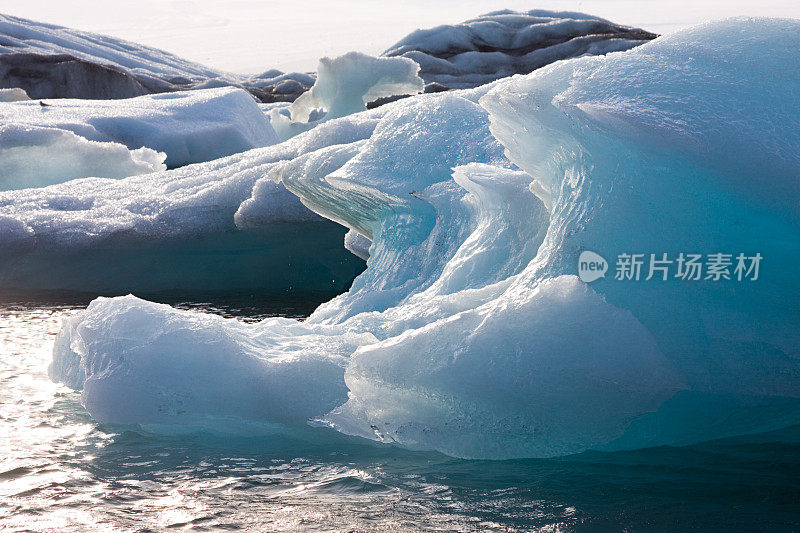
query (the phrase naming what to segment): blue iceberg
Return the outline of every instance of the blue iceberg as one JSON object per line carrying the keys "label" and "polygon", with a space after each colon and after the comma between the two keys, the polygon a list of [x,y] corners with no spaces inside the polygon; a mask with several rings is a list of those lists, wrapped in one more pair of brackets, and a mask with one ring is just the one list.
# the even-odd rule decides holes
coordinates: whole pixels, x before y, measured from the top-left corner
{"label": "blue iceberg", "polygon": [[[316,147],[272,159],[262,178],[244,180],[253,190],[232,215],[237,222],[258,221],[273,187],[293,193],[307,208],[350,229],[356,249],[370,248],[367,267],[347,292],[319,307],[307,320],[273,319],[250,325],[126,297],[98,300],[66,322],[56,342],[51,377],[80,390],[88,412],[99,421],[162,427],[231,428],[231,421],[262,424],[270,430],[301,431],[309,422],[368,439],[470,458],[540,457],[569,454],[592,448],[616,449],[682,443],[779,428],[800,422],[800,283],[795,272],[800,265],[800,78],[796,67],[800,21],[735,18],[697,26],[622,52],[557,62],[527,75],[503,79],[477,89],[422,95],[329,121],[288,141],[294,148],[313,141]],[[646,261],[641,278],[613,275],[620,258],[671,261],[674,269],[681,254],[717,260],[698,280],[677,275],[675,270],[648,276]],[[609,262],[607,275],[587,284],[578,277],[579,256],[588,249]],[[763,258],[758,271],[736,272],[736,256]],[[728,276],[715,274],[726,259]]]}

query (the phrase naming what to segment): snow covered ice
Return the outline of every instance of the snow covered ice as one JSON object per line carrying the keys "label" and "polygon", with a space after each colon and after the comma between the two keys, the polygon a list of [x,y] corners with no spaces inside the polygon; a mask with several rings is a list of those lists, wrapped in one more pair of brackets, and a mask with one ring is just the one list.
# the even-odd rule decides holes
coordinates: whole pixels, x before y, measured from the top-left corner
{"label": "snow covered ice", "polygon": [[0,126],[0,190],[19,189],[45,186],[78,178],[93,177],[121,178],[133,175],[150,173],[166,169],[164,162],[166,155],[145,147],[131,150],[119,143],[90,141],[70,131],[55,128],[8,124]]}
{"label": "snow covered ice", "polygon": [[[341,246],[345,229],[311,212],[281,184],[262,179],[283,162],[332,145],[358,142],[370,135],[378,119],[362,113],[345,125],[323,124],[301,138],[217,160],[120,180],[89,178],[46,187],[0,192],[0,217],[17,230],[0,232],[5,253],[0,258],[0,287],[13,288],[118,291],[201,290],[285,290],[292,286],[301,291],[344,290],[364,265]],[[288,261],[295,267],[284,268]]]}
{"label": "snow covered ice", "polygon": [[116,99],[180,90],[232,86],[245,88],[262,101],[291,101],[314,84],[314,76],[302,73],[284,73],[273,69],[253,76],[222,72],[181,58],[161,50],[111,37],[0,14],[0,87],[18,87],[26,90],[32,98],[61,98]]}
{"label": "snow covered ice", "polygon": [[[0,215],[13,218],[30,231],[5,237],[10,250],[0,261],[0,287],[119,291],[192,290],[285,290],[316,291],[345,290],[364,264],[341,247],[344,229],[310,211],[280,183],[262,177],[274,174],[283,162],[339,144],[355,143],[370,135],[381,112],[362,113],[343,124],[328,124],[325,120],[364,110],[366,98],[422,89],[415,62],[401,58],[373,58],[354,54],[323,61],[317,89],[291,109],[320,105],[326,110],[325,118],[299,125],[316,130],[296,141],[276,145],[277,137],[269,120],[247,92],[233,88],[195,90],[109,101],[48,100],[45,107],[34,101],[0,105],[0,116],[27,132],[38,125],[50,135],[28,136],[30,147],[7,160],[9,188],[36,187],[80,177],[136,175],[161,169],[164,155],[170,167],[212,158],[213,162],[150,174],[112,184],[105,180],[87,180],[0,196]],[[70,139],[76,152],[87,155],[92,148],[94,165],[73,168],[74,155],[67,151],[48,157],[50,167],[44,169],[32,159],[39,152],[53,149],[51,137]],[[124,142],[129,148],[147,143],[164,153],[141,147],[130,152],[129,159],[150,161],[150,168],[115,163],[110,153],[125,148],[113,142],[91,142],[86,139]],[[357,257],[366,256],[363,242]],[[235,152],[231,158],[216,158]],[[246,151],[263,145],[266,149]]]}
{"label": "snow covered ice", "polygon": [[310,129],[324,121],[338,118],[365,110],[368,103],[381,98],[422,92],[424,85],[423,80],[418,76],[419,66],[413,61],[403,58],[374,58],[354,51],[338,58],[322,58],[319,62],[316,81],[313,87],[287,107],[269,110],[270,122],[280,138],[284,140],[303,131]]}
{"label": "snow covered ice", "polygon": [[[167,221],[167,231],[190,231],[196,222],[189,211],[217,205],[213,222],[220,225],[268,226],[275,195],[295,194],[304,206],[351,229],[351,247],[363,251],[370,239],[368,266],[348,292],[319,307],[308,320],[270,319],[254,325],[174,309],[131,297],[99,299],[66,323],[56,342],[51,376],[80,390],[88,412],[99,421],[177,427],[229,428],[231,419],[300,431],[309,421],[364,438],[463,457],[497,458],[563,455],[591,448],[615,449],[687,442],[778,428],[800,422],[800,280],[793,274],[800,263],[800,195],[796,172],[800,165],[800,126],[785,119],[800,115],[798,60],[800,22],[784,20],[736,19],[702,25],[654,40],[626,52],[568,60],[475,89],[418,96],[322,123],[285,143],[159,175],[160,179],[82,180],[68,193],[62,186],[0,195],[0,223],[20,244],[43,232],[50,213],[25,208],[66,195],[97,200],[67,219],[76,242],[93,242],[90,213],[135,232],[148,227],[138,216]],[[624,252],[759,252],[765,259],[758,282],[625,282],[604,278],[588,286],[575,276],[579,253],[587,248],[609,258]],[[127,188],[147,183],[151,190],[137,206],[124,199]]]}
{"label": "snow covered ice", "polygon": [[581,13],[538,10],[523,12],[503,10],[486,14],[456,25],[447,25],[415,31],[388,49],[383,55],[407,57],[420,64],[422,77],[426,83],[436,83],[453,88],[467,88],[474,87],[514,74],[527,73],[558,60],[586,55],[602,55],[610,52],[630,49],[656,37],[656,35],[639,29],[617,25],[603,19]]}
{"label": "snow covered ice", "polygon": [[277,138],[258,105],[248,93],[240,89],[224,88],[177,92],[119,100],[82,100],[64,99],[44,100],[45,107],[38,101],[25,101],[0,104],[0,123],[39,126],[69,131],[91,141],[122,143],[133,150],[145,147],[167,154],[166,164],[173,167],[216,159],[258,147],[268,146],[277,142]]}

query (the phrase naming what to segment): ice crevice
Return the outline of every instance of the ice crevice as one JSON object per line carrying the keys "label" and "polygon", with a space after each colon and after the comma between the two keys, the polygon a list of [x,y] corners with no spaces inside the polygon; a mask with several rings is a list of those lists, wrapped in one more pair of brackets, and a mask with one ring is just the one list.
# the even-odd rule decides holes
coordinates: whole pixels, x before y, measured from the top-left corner
{"label": "ice crevice", "polygon": [[[288,143],[318,143],[315,148],[272,160],[236,210],[236,224],[257,223],[274,187],[285,187],[313,211],[370,240],[368,266],[347,292],[320,306],[307,320],[269,319],[254,325],[178,310],[130,297],[99,299],[66,323],[57,340],[51,376],[81,390],[83,403],[94,418],[103,422],[220,429],[219,421],[235,419],[297,430],[312,421],[350,435],[464,458],[552,457],[594,448],[614,449],[684,443],[800,423],[800,312],[795,304],[800,282],[791,274],[800,263],[799,194],[795,171],[800,165],[800,128],[786,124],[785,115],[798,116],[800,77],[787,67],[796,61],[797,21],[734,19],[692,27],[621,53],[573,59],[475,89],[417,96],[326,122],[293,137]],[[767,260],[758,281],[620,281],[608,276],[589,285],[576,277],[577,257],[589,249],[610,260],[621,253],[761,253]],[[322,137],[361,127],[361,134],[324,142]],[[792,72],[776,84],[765,72]]]}

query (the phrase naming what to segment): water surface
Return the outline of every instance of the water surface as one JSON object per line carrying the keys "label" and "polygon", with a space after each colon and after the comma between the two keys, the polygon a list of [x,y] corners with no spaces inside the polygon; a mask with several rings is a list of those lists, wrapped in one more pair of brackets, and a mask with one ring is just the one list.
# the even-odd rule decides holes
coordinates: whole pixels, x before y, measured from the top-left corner
{"label": "water surface", "polygon": [[[614,453],[590,452],[559,459],[502,461],[464,461],[435,454],[410,452],[351,439],[320,428],[302,440],[278,436],[246,438],[204,434],[168,436],[151,434],[134,427],[112,427],[94,423],[80,405],[80,394],[50,381],[47,375],[53,340],[62,320],[87,304],[91,297],[77,294],[0,294],[0,531],[149,531],[172,530],[346,531],[459,530],[488,531],[674,531],[698,529],[800,531],[800,428],[679,448],[665,447]],[[188,309],[253,320],[274,316],[304,317],[329,295],[285,296],[242,295],[185,297],[161,294],[147,297]]]}

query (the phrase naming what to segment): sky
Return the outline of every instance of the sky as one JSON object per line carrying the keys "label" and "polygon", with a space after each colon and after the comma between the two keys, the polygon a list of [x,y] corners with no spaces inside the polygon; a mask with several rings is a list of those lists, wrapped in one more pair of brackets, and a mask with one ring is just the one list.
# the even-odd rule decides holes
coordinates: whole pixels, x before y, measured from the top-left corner
{"label": "sky", "polygon": [[658,33],[665,33],[711,19],[733,16],[771,16],[800,18],[800,0],[739,0],[717,1],[691,0],[589,0],[577,1],[555,0],[397,0],[390,2],[371,0],[170,0],[0,0],[0,12],[22,17],[110,35],[156,47],[221,70],[243,73],[258,73],[274,68],[286,71],[313,71],[319,57],[339,55],[354,50],[372,54],[380,53],[415,29],[459,22],[490,11],[507,8],[516,10],[545,9],[579,11],[603,17],[616,23],[640,27]]}

